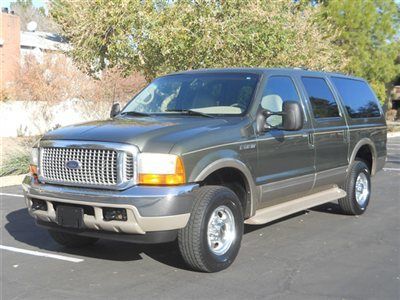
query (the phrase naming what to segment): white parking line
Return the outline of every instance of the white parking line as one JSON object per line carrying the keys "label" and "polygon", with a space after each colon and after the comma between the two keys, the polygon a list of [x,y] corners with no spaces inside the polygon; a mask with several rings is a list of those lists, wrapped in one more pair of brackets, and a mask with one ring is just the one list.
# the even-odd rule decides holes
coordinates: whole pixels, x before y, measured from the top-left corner
{"label": "white parking line", "polygon": [[61,260],[77,263],[84,261],[83,259],[76,258],[60,255],[47,253],[36,251],[29,250],[18,248],[1,245],[0,244],[0,249],[14,252],[26,254],[36,256],[51,258]]}
{"label": "white parking line", "polygon": [[390,159],[385,161],[387,162],[385,163],[399,163],[400,161],[400,160],[394,159]]}
{"label": "white parking line", "polygon": [[400,168],[383,168],[384,171],[400,171]]}
{"label": "white parking line", "polygon": [[4,193],[0,193],[0,196],[8,196],[15,197],[19,197],[23,198],[24,196],[23,195],[15,194]]}

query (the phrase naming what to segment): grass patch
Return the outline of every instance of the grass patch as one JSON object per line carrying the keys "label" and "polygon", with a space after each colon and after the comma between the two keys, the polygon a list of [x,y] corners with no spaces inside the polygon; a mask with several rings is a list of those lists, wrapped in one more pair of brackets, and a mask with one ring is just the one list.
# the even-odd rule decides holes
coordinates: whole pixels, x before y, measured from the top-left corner
{"label": "grass patch", "polygon": [[387,122],[388,133],[389,132],[399,132],[400,130],[400,122]]}
{"label": "grass patch", "polygon": [[14,154],[5,160],[4,164],[0,168],[0,176],[17,175],[25,174],[28,173],[29,169],[30,159],[30,154],[28,153],[23,152],[19,152],[15,154]]}

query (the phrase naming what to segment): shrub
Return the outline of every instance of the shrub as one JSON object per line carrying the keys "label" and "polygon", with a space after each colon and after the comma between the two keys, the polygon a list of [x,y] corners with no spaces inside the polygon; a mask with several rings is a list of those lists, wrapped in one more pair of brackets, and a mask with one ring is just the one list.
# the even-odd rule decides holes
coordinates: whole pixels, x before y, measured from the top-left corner
{"label": "shrub", "polygon": [[400,108],[396,109],[391,109],[386,112],[386,120],[389,121],[393,121],[391,122],[398,120],[400,120]]}
{"label": "shrub", "polygon": [[133,94],[143,87],[145,83],[143,76],[135,72],[126,79],[118,69],[106,69],[96,78],[90,76],[84,73],[75,66],[71,60],[62,54],[44,54],[42,58],[38,59],[32,55],[27,55],[22,63],[16,80],[10,91],[12,98],[17,100],[44,101],[50,104],[70,99],[76,99],[87,100],[93,102],[106,102],[111,103],[115,101],[125,102],[131,98]]}
{"label": "shrub", "polygon": [[0,176],[17,175],[24,174],[28,173],[29,170],[30,156],[29,152],[17,152],[10,157],[5,161],[3,166],[1,166],[0,171]]}

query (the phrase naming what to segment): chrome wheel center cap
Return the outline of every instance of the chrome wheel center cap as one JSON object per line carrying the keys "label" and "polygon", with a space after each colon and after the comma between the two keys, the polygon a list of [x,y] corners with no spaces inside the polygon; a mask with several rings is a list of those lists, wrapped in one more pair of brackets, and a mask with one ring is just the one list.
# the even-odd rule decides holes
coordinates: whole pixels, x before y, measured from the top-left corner
{"label": "chrome wheel center cap", "polygon": [[356,200],[362,208],[365,204],[368,198],[370,192],[369,190],[369,186],[367,177],[364,173],[360,173],[357,178],[356,180],[355,187],[355,196]]}
{"label": "chrome wheel center cap", "polygon": [[212,213],[209,220],[207,228],[207,239],[209,248],[214,254],[219,255],[225,254],[228,251],[236,237],[236,233],[235,222],[233,214],[231,210],[226,206],[218,206]]}

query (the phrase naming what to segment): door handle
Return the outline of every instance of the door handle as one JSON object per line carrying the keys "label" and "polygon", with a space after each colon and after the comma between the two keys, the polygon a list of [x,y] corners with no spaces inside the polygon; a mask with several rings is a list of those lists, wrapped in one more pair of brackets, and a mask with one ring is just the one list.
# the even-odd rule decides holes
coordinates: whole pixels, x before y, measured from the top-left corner
{"label": "door handle", "polygon": [[349,129],[348,131],[347,129],[343,131],[343,138],[345,143],[350,143],[350,138]]}
{"label": "door handle", "polygon": [[310,146],[314,147],[314,133],[310,132],[309,134],[308,132],[308,141]]}
{"label": "door handle", "polygon": [[308,143],[310,148],[314,148],[314,133],[312,132],[307,133],[309,134],[303,134],[302,136],[303,138],[307,138],[308,139]]}

